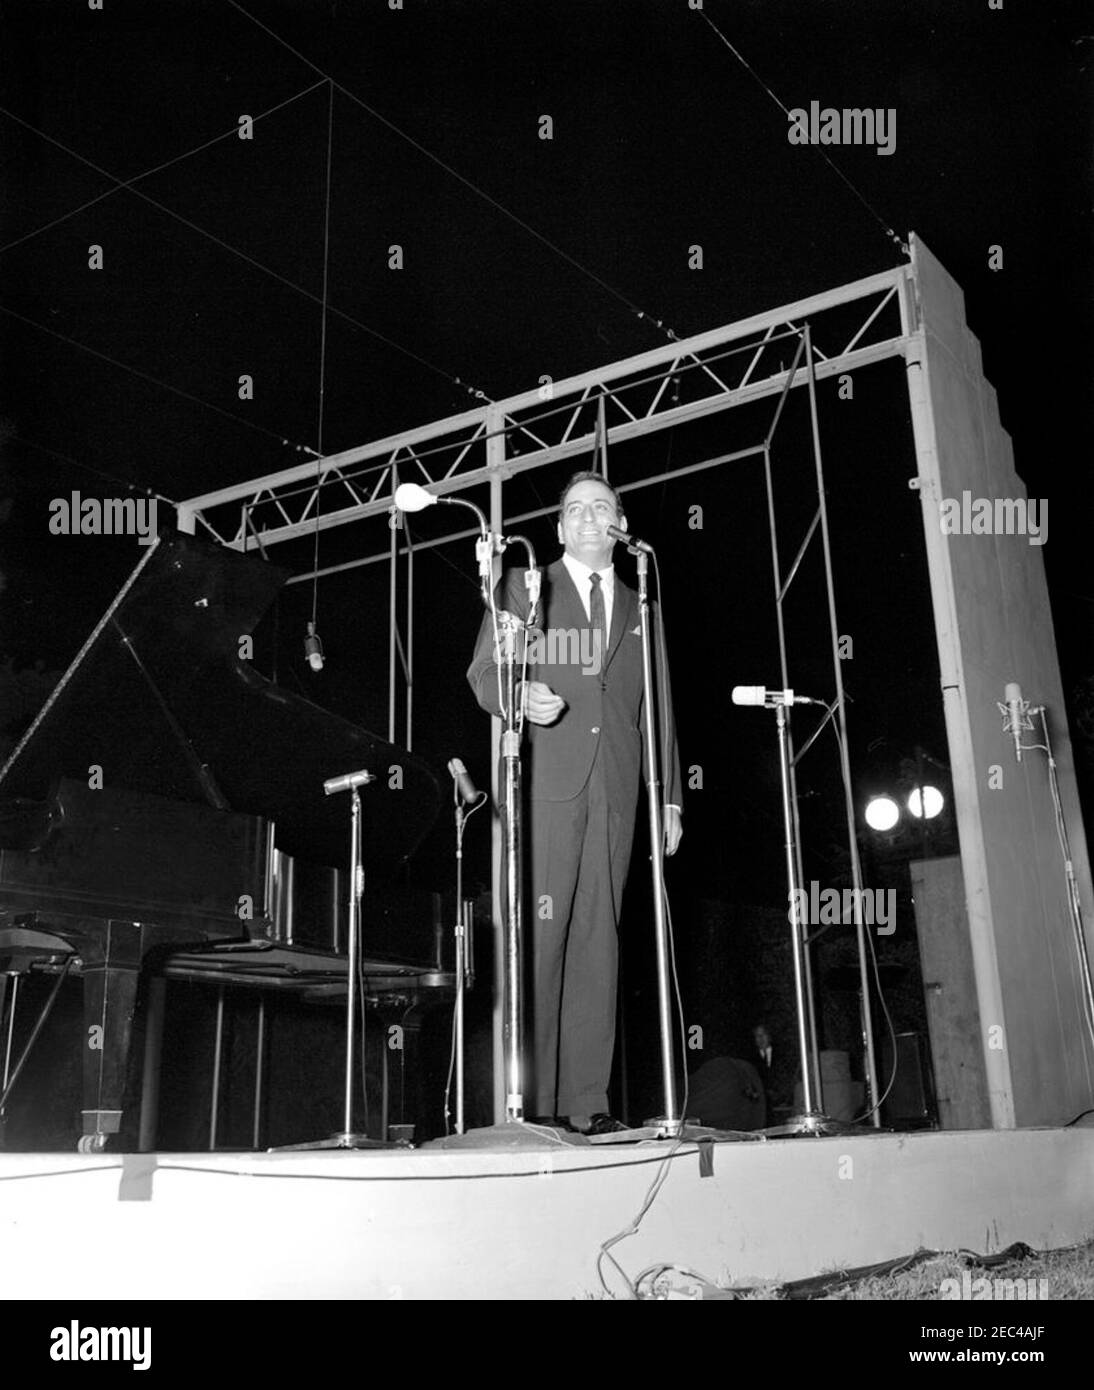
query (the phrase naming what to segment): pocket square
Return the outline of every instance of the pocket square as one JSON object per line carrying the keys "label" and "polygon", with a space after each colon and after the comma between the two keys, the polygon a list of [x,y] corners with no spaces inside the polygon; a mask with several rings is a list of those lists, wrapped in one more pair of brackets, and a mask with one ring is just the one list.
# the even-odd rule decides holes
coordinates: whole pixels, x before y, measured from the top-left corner
{"label": "pocket square", "polygon": [[641,629],[640,625],[629,631],[630,635],[641,636]]}

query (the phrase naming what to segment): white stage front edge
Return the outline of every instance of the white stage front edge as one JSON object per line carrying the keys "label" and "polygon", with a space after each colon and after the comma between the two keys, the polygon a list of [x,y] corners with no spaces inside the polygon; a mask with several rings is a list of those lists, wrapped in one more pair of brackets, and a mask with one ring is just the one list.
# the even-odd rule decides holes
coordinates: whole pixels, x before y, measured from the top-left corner
{"label": "white stage front edge", "polygon": [[[670,1143],[492,1150],[408,1150],[126,1155],[0,1154],[0,1297],[8,1299],[575,1299],[604,1295],[596,1271],[599,1246],[633,1221]],[[637,1233],[612,1249],[630,1278],[656,1263],[684,1266],[712,1282],[739,1285],[789,1280],[898,1257],[922,1248],[993,1253],[1018,1240],[1040,1250],[1069,1245],[1094,1235],[1094,1128],[870,1135],[712,1143],[713,1171],[705,1176],[697,1143],[677,1145],[666,1180]],[[621,1282],[604,1262],[611,1293],[626,1296]]]}

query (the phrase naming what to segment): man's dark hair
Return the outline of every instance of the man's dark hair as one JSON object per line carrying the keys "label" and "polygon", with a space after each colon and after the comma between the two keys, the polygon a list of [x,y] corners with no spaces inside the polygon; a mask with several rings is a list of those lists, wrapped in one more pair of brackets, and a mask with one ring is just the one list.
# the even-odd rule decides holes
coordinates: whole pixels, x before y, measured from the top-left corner
{"label": "man's dark hair", "polygon": [[595,481],[604,485],[611,492],[618,514],[623,515],[623,506],[621,496],[612,485],[598,472],[591,470],[582,470],[572,475],[567,482],[560,495],[558,507],[558,519],[562,520],[565,501],[570,490],[577,484],[587,481]]}

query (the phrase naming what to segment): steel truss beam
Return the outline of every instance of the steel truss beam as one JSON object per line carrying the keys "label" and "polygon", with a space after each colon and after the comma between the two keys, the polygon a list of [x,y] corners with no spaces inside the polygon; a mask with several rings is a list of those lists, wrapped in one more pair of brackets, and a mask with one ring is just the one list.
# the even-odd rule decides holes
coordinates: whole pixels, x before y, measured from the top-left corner
{"label": "steel truss beam", "polygon": [[[828,378],[904,352],[914,316],[910,267],[902,266],[750,318],[353,449],[182,501],[178,511],[178,528],[193,534],[199,524],[223,545],[240,550],[260,541],[262,548],[390,511],[394,480],[417,480],[439,494],[459,491],[592,451],[601,401],[606,405],[608,440],[618,444],[806,384],[809,373],[801,367],[791,376],[785,365],[795,349],[802,321],[809,318],[814,342],[827,335],[827,352],[815,346],[815,378]],[[860,310],[849,334],[845,322],[850,305]]]}

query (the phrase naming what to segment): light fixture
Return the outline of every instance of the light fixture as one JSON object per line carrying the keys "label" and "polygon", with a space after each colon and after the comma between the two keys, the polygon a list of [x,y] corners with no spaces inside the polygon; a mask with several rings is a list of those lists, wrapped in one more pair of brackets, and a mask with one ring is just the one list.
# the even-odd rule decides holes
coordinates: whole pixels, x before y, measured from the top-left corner
{"label": "light fixture", "polygon": [[908,811],[917,819],[925,818],[929,820],[934,818],[942,812],[945,802],[942,792],[937,788],[931,785],[926,785],[921,788],[917,786],[912,790],[907,799],[906,803]]}
{"label": "light fixture", "polygon": [[874,796],[866,805],[864,814],[867,824],[876,831],[885,832],[893,829],[897,824],[900,818],[900,810],[898,804],[889,796]]}

